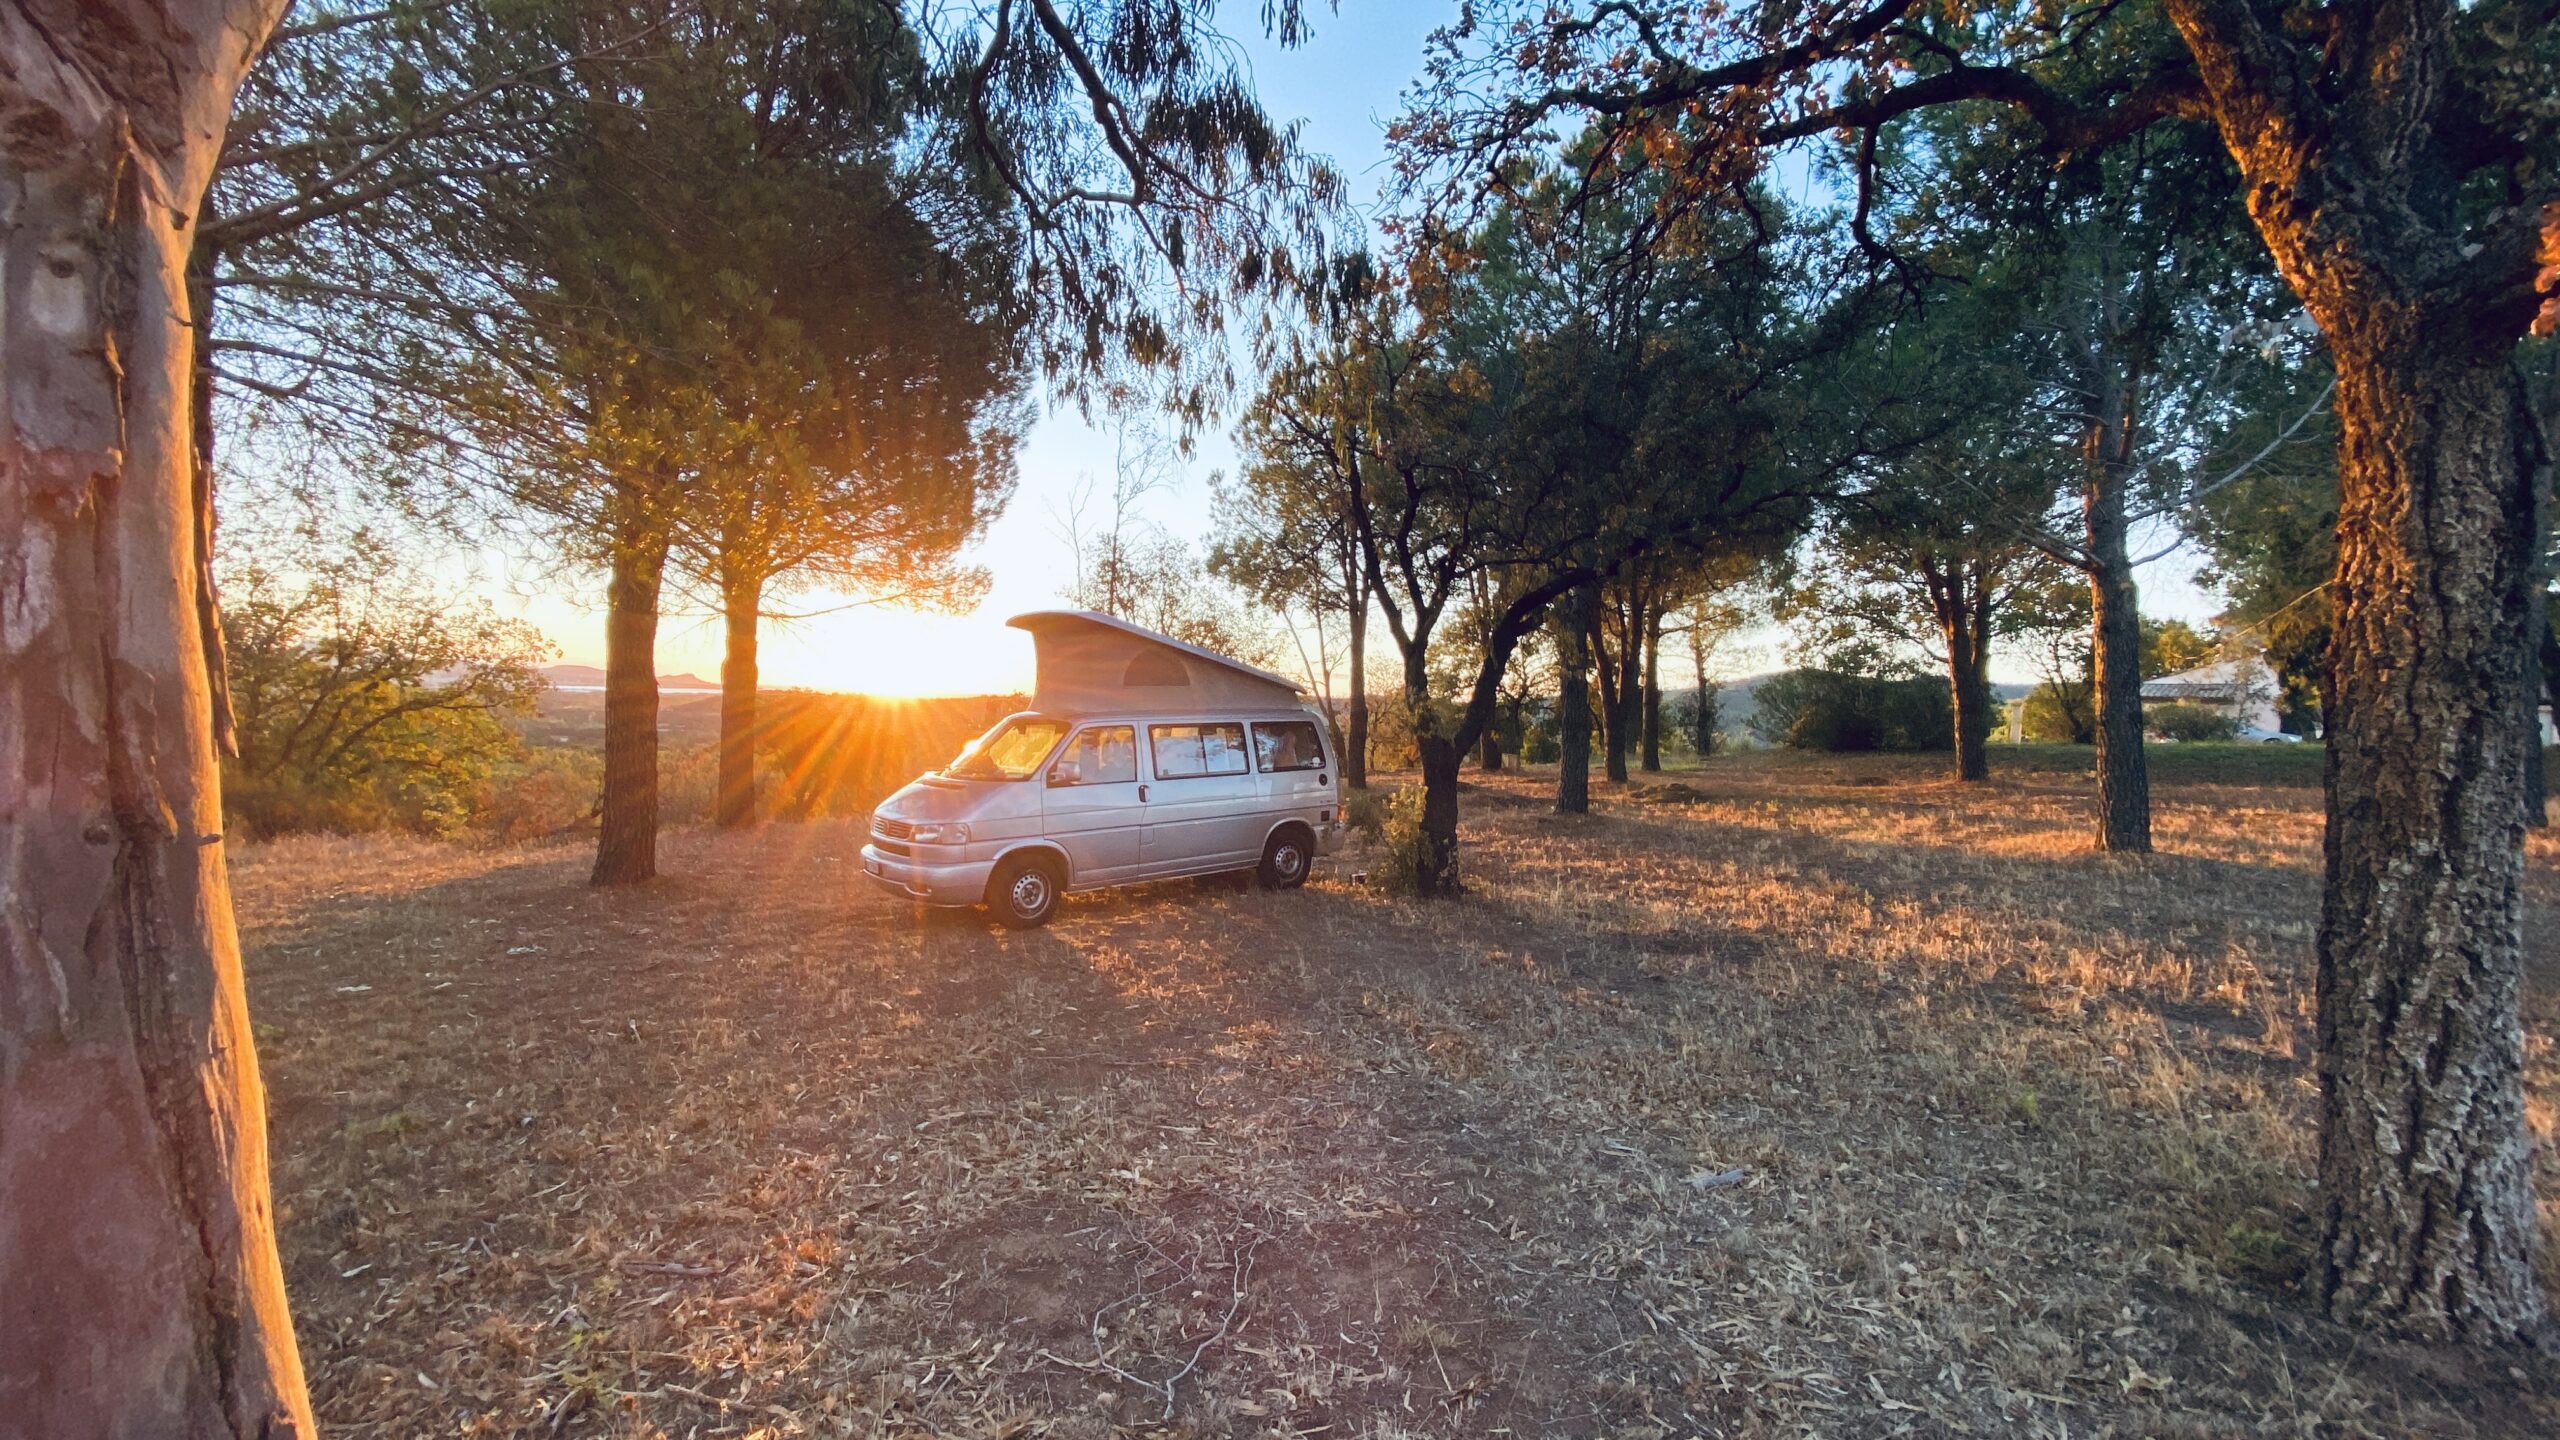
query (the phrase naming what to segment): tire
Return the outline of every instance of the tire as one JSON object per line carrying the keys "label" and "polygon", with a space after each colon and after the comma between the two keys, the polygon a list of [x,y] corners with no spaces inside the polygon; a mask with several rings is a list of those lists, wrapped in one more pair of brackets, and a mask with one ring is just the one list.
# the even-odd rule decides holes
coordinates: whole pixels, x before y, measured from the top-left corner
{"label": "tire", "polygon": [[988,911],[1004,926],[1014,929],[1032,929],[1045,925],[1053,916],[1059,903],[1061,884],[1054,862],[1028,856],[1005,860],[991,876],[986,899]]}
{"label": "tire", "polygon": [[1297,888],[1307,881],[1313,858],[1312,838],[1301,827],[1289,826],[1275,833],[1267,843],[1258,871],[1260,882],[1267,889],[1281,890]]}

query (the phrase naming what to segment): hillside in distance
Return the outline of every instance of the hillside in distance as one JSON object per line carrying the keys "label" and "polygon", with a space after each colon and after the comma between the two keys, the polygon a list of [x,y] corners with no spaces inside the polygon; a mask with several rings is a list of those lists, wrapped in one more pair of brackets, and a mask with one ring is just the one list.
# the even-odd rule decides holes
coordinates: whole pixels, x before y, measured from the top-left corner
{"label": "hillside in distance", "polygon": [[[539,673],[553,689],[583,690],[590,689],[601,690],[606,680],[606,672],[600,667],[576,664],[560,664],[544,667]],[[672,675],[659,675],[658,682],[662,692],[700,690],[716,692],[720,687],[717,681],[705,680],[686,671]]]}

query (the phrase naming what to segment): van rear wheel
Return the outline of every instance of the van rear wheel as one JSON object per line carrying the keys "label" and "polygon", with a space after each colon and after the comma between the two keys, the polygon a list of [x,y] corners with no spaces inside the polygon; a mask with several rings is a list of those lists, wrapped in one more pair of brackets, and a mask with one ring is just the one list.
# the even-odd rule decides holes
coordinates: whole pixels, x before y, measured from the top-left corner
{"label": "van rear wheel", "polygon": [[1053,917],[1061,889],[1055,867],[1037,858],[1025,857],[1004,861],[991,876],[986,900],[990,912],[1007,928],[1030,929],[1044,925]]}
{"label": "van rear wheel", "polygon": [[1263,887],[1271,889],[1290,889],[1302,886],[1308,878],[1313,854],[1311,838],[1299,828],[1292,827],[1276,832],[1267,843],[1259,868],[1259,877]]}

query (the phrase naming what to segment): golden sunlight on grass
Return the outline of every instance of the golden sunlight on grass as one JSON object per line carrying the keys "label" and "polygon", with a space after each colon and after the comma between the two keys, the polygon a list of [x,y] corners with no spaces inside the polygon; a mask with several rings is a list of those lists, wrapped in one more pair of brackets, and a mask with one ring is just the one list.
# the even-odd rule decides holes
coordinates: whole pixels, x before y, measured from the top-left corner
{"label": "golden sunlight on grass", "polygon": [[[888,902],[859,885],[856,828],[834,822],[671,840],[667,882],[635,894],[587,891],[580,853],[310,839],[249,850],[238,874],[273,1104],[290,1278],[323,1419],[334,1435],[1141,1436],[2534,1435],[2560,1426],[2549,1362],[2480,1364],[2348,1336],[2308,1316],[2299,1292],[2311,1229],[2310,949],[2319,833],[2316,789],[2168,785],[2155,858],[2112,862],[2090,852],[2084,780],[2029,772],[1962,790],[1886,760],[1811,769],[1749,758],[1601,795],[1594,816],[1553,817],[1534,774],[1469,787],[1465,901],[1397,904],[1350,880],[1356,853],[1294,895],[1188,882],[1074,901],[1050,930],[1021,934]],[[2546,1224],[2560,1228],[2553,932],[2560,849],[2532,842],[2529,1084]]]}

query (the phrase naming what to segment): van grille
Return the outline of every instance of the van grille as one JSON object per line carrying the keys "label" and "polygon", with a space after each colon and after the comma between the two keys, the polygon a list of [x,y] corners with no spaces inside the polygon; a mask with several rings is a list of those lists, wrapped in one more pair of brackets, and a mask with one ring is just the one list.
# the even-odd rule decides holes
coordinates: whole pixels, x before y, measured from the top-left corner
{"label": "van grille", "polygon": [[900,819],[875,815],[873,827],[875,834],[893,839],[904,840],[911,838],[914,828],[911,823]]}

